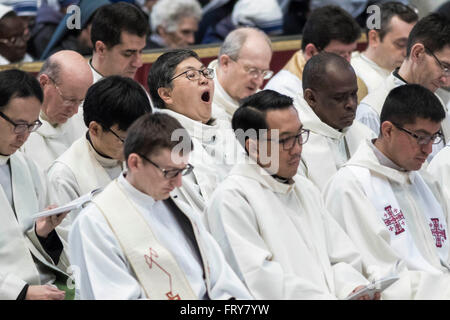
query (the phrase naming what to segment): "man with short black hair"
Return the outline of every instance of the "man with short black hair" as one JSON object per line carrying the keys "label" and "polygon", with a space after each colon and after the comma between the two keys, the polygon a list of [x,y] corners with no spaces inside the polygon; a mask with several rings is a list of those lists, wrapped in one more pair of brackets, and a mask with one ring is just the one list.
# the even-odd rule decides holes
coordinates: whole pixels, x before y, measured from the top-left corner
{"label": "man with short black hair", "polygon": [[146,40],[149,33],[149,26],[145,14],[134,5],[124,2],[118,2],[99,8],[95,14],[92,22],[91,33],[91,40],[94,48],[92,58],[89,63],[91,67],[94,77],[94,82],[98,81],[100,78],[112,75],[119,75],[125,77],[134,78],[136,72],[142,65],[142,52],[146,44]]}
{"label": "man with short black hair", "polygon": [[[128,129],[135,120],[145,113],[152,111],[145,90],[138,83],[131,79],[118,76],[111,76],[101,80],[90,87],[86,95],[84,106],[84,118],[85,124],[88,129],[84,136],[75,141],[70,148],[54,161],[48,172],[49,185],[52,189],[51,200],[59,205],[65,204],[95,189],[105,186],[123,171],[123,145]],[[67,241],[67,232],[79,211],[73,211],[60,227],[63,238]]]}
{"label": "man with short black hair", "polygon": [[[450,20],[443,16],[438,14],[433,14],[421,19],[413,28],[408,38],[406,58],[399,68],[395,69],[382,85],[362,100],[357,109],[356,119],[369,127],[378,135],[380,126],[380,115],[383,104],[389,92],[395,87],[406,84],[420,84],[435,93],[441,87],[449,87],[450,45]],[[444,142],[434,146],[429,160],[439,151],[450,138],[450,119],[447,117],[442,123],[442,129],[444,136]],[[449,112],[448,111],[444,105],[445,112]]]}
{"label": "man with short black hair", "polygon": [[355,51],[352,55],[351,63],[355,71],[357,76],[363,80],[368,89],[369,94],[381,85],[394,69],[399,67],[406,56],[406,52],[408,37],[410,32],[419,18],[416,12],[410,7],[399,2],[391,2],[383,3],[379,6],[380,12],[380,29],[375,28],[366,31],[367,39],[368,44],[366,50],[362,52]]}
{"label": "man with short black hair", "polygon": [[233,115],[232,124],[236,137],[245,149],[248,156],[245,161],[236,165],[214,193],[205,215],[211,233],[219,243],[231,266],[248,287],[252,295],[257,299],[342,299],[361,288],[367,281],[361,274],[361,260],[352,243],[325,209],[319,190],[307,179],[296,174],[300,160],[303,144],[307,142],[309,131],[304,129],[291,98],[270,90],[263,90],[243,100],[242,104]]}
{"label": "man with short black hair", "polygon": [[75,222],[69,238],[71,262],[81,268],[76,280],[80,287],[78,292],[81,299],[152,299],[163,300],[208,299],[251,299],[249,293],[226,262],[218,245],[204,227],[199,214],[183,201],[179,188],[182,184],[182,176],[188,174],[193,168],[188,162],[192,144],[188,133],[176,119],[164,114],[156,113],[142,116],[130,128],[125,143],[124,152],[128,170],[108,185],[79,216]]}
{"label": "man with short black hair", "polygon": [[[52,285],[58,280],[67,279],[66,269],[69,264],[63,245],[55,229],[61,222],[65,215],[45,217],[35,220],[31,217],[48,206],[48,191],[45,179],[33,160],[18,150],[28,138],[31,132],[40,127],[39,112],[44,97],[38,81],[33,77],[25,72],[14,69],[0,72],[0,228],[0,299],[14,300],[33,299],[48,299],[63,300],[66,294]],[[32,157],[39,157],[38,153]]]}
{"label": "man with short black hair", "polygon": [[361,253],[368,279],[372,279],[389,275],[398,263],[399,281],[384,292],[384,298],[403,299],[448,299],[450,294],[449,275],[450,266],[448,228],[449,199],[444,197],[442,187],[429,175],[423,171],[419,171],[432,150],[432,145],[442,140],[441,123],[445,116],[445,112],[439,100],[431,91],[417,84],[400,86],[392,90],[387,97],[382,109],[380,134],[377,139],[365,141],[347,163],[336,174],[330,181],[324,191],[325,202],[328,209],[353,241]]}
{"label": "man with short black hair", "polygon": [[311,130],[310,141],[303,149],[300,171],[315,184],[321,191],[330,177],[355,153],[360,143],[366,139],[375,137],[374,133],[364,125],[354,120],[357,106],[357,82],[354,70],[345,59],[333,53],[322,52],[309,59],[304,68],[302,81],[303,89],[303,98],[298,98],[295,103],[298,109],[300,118],[305,128]]}
{"label": "man with short black hair", "polygon": [[[295,53],[281,71],[276,74],[266,85],[264,89],[271,89],[296,99],[299,94],[302,95],[302,77],[303,69],[307,61],[313,56],[322,51],[338,54],[350,62],[352,52],[357,49],[357,42],[361,33],[360,27],[351,15],[339,7],[335,6],[324,6],[313,11],[309,16],[302,33],[302,44],[301,49]],[[367,89],[362,81],[358,77],[358,100],[367,94]]]}

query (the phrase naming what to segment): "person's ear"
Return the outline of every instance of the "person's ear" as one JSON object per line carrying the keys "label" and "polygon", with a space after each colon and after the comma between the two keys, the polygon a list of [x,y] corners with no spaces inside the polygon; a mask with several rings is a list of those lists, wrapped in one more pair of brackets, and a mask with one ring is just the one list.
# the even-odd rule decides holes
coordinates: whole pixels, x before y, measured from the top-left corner
{"label": "person's ear", "polygon": [[142,162],[142,159],[135,153],[131,153],[128,157],[127,161],[127,165],[129,170],[134,170],[138,169],[138,168]]}
{"label": "person's ear", "polygon": [[314,91],[312,89],[308,88],[304,90],[303,95],[304,100],[308,103],[309,106],[314,110],[315,107],[317,103]]}
{"label": "person's ear", "polygon": [[42,90],[43,89],[48,85],[51,84],[51,81],[47,74],[44,73],[40,75],[38,79],[39,82]]}
{"label": "person's ear", "polygon": [[425,48],[423,44],[421,43],[416,43],[411,47],[409,59],[413,61],[413,62],[420,63],[424,58],[426,54]]}
{"label": "person's ear", "polygon": [[308,44],[307,44],[304,50],[304,54],[306,59],[305,58],[306,62],[308,60],[315,55],[319,53],[319,51],[314,44],[310,43]]}
{"label": "person's ear", "polygon": [[92,137],[99,138],[103,132],[104,131],[100,124],[95,121],[91,121],[88,126],[89,134]]}
{"label": "person's ear", "polygon": [[376,30],[372,29],[367,33],[367,37],[368,45],[370,46],[377,47],[381,41],[379,34]]}
{"label": "person's ear", "polygon": [[392,135],[394,127],[393,123],[389,121],[384,121],[381,125],[380,129],[380,133],[383,139],[387,140],[385,141],[389,141],[392,139]]}
{"label": "person's ear", "polygon": [[108,49],[106,45],[103,41],[98,40],[95,42],[94,49],[95,51],[98,55],[103,57],[106,53],[107,49]]}
{"label": "person's ear", "polygon": [[245,148],[249,156],[256,161],[258,161],[259,154],[258,145],[258,140],[253,140],[255,139],[248,138],[245,142]]}
{"label": "person's ear", "polygon": [[164,87],[161,87],[157,89],[158,94],[162,100],[163,100],[166,105],[172,105],[173,103],[172,94],[171,96],[172,90],[172,89]]}

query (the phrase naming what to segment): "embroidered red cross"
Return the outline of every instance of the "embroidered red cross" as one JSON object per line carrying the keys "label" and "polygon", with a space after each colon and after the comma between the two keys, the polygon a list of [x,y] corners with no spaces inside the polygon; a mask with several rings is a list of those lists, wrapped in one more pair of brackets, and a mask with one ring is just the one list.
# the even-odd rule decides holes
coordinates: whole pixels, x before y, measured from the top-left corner
{"label": "embroidered red cross", "polygon": [[[394,209],[394,212],[392,212],[392,208],[389,204],[389,206],[385,207],[385,215],[386,219],[383,219],[384,223],[388,226],[390,231],[393,231],[395,227],[395,235],[397,235],[405,231],[405,229],[401,226],[405,224],[404,219],[405,219],[401,210]],[[391,226],[393,225],[394,227]]]}
{"label": "embroidered red cross", "polygon": [[442,242],[441,237],[443,237],[446,241],[446,234],[445,230],[441,229],[443,228],[442,224],[439,224],[439,219],[437,218],[431,218],[432,223],[429,224],[432,234],[435,238],[436,242],[436,247],[441,248],[442,246]]}
{"label": "embroidered red cross", "polygon": [[178,293],[174,295],[172,291],[172,278],[170,273],[168,272],[155,261],[153,257],[158,258],[158,254],[154,249],[150,248],[149,250],[150,254],[148,257],[148,255],[144,255],[145,260],[150,269],[152,269],[153,265],[153,264],[157,266],[159,268],[165,273],[166,273],[169,279],[169,285],[170,289],[166,294],[168,300],[181,300],[181,298]]}

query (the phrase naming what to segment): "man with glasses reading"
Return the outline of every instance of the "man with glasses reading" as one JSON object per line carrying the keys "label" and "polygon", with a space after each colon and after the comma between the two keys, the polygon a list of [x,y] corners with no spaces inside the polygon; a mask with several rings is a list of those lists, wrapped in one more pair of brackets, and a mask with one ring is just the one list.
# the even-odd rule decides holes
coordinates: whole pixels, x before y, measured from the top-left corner
{"label": "man with glasses reading", "polygon": [[448,299],[450,294],[449,260],[449,228],[448,212],[450,198],[444,196],[443,187],[426,172],[420,170],[432,150],[432,146],[442,141],[441,122],[445,116],[445,112],[438,98],[429,90],[417,84],[395,87],[387,97],[382,109],[380,134],[377,139],[365,141],[349,161],[336,174],[330,181],[324,191],[326,206],[353,241],[362,255],[366,276],[370,279],[387,276],[397,267],[400,280],[383,292],[384,298],[395,299]]}
{"label": "man with glasses reading", "polygon": [[272,49],[271,42],[267,35],[260,30],[248,27],[236,29],[228,34],[222,45],[217,59],[210,63],[209,68],[214,69],[215,75],[215,89],[213,101],[213,116],[218,119],[226,121],[229,128],[229,123],[234,112],[238,108],[240,100],[257,92],[262,86],[264,81],[271,78],[273,73],[270,69],[270,63],[272,56]]}
{"label": "man with glasses reading", "polygon": [[302,81],[303,89],[303,98],[299,97],[294,104],[298,109],[300,118],[305,128],[311,130],[310,142],[303,148],[300,172],[316,184],[321,191],[329,179],[356,151],[360,143],[366,139],[375,137],[374,133],[361,123],[354,121],[356,112],[358,87],[355,72],[351,65],[343,58],[333,53],[322,52],[309,59],[304,68]]}
{"label": "man with glasses reading", "polygon": [[153,64],[148,76],[148,87],[153,102],[160,112],[166,113],[179,121],[191,136],[195,147],[191,155],[191,161],[194,166],[193,174],[187,176],[181,189],[187,202],[202,213],[212,193],[219,183],[228,173],[234,163],[234,152],[238,148],[231,130],[221,130],[224,128],[212,116],[211,106],[215,89],[213,78],[214,74],[213,70],[205,67],[196,53],[187,49],[177,49],[162,54]]}
{"label": "man with glasses reading", "polygon": [[218,245],[204,227],[200,214],[187,205],[182,199],[179,188],[182,184],[184,178],[192,169],[188,162],[193,145],[187,132],[176,119],[164,114],[156,113],[142,116],[129,129],[124,148],[127,170],[108,185],[80,215],[75,222],[69,238],[71,262],[79,267],[80,271],[76,276],[76,282],[79,286],[78,292],[80,299],[152,299],[156,300],[215,299],[251,299],[247,290],[227,263]]}
{"label": "man with glasses reading", "polygon": [[49,57],[44,63],[38,76],[39,81],[44,94],[44,100],[41,108],[40,119],[43,125],[34,133],[30,137],[23,147],[23,151],[28,155],[33,157],[42,170],[47,170],[54,160],[67,150],[72,144],[76,140],[84,135],[86,128],[84,124],[78,119],[76,119],[80,104],[83,102],[87,91],[93,81],[93,77],[90,69],[85,60],[79,53],[69,50],[64,50],[56,53]]}
{"label": "man with glasses reading", "polygon": [[38,129],[41,123],[38,117],[43,98],[43,94],[38,82],[34,77],[22,71],[15,70],[0,71],[0,224],[0,300],[31,299],[52,299],[59,300],[64,299],[65,293],[53,286],[58,279],[63,281],[67,278],[66,269],[69,263],[59,236],[55,229],[61,222],[66,215],[46,217],[35,221],[30,217],[48,206],[48,191],[46,181],[32,159],[40,156],[36,153],[31,159],[18,150],[28,138],[30,133]]}
{"label": "man with glasses reading", "polygon": [[[357,112],[356,119],[370,127],[378,135],[380,126],[380,115],[383,104],[390,90],[398,86],[406,84],[420,84],[433,92],[438,93],[441,87],[448,87],[450,74],[449,70],[450,62],[450,23],[449,19],[442,15],[434,13],[421,19],[412,29],[408,39],[407,48],[407,56],[399,68],[395,69],[382,85],[362,100],[358,107]],[[429,161],[450,139],[450,119],[448,115],[442,123],[442,131],[444,135],[444,140],[440,143],[433,146],[433,151],[430,156]],[[447,108],[444,104],[444,110],[448,112]]]}
{"label": "man with glasses reading", "polygon": [[351,241],[326,210],[319,190],[307,179],[297,174],[303,146],[308,140],[309,131],[303,127],[291,98],[270,90],[263,90],[243,100],[241,105],[233,115],[232,126],[238,140],[245,149],[248,156],[245,162],[236,164],[229,175],[217,189],[213,195],[205,217],[211,232],[221,247],[229,263],[247,286],[251,294],[257,299],[331,299],[344,298],[368,282],[361,274],[361,260]]}
{"label": "man with glasses reading", "polygon": [[[145,113],[152,111],[145,91],[138,83],[131,79],[119,76],[111,76],[99,81],[90,87],[86,95],[84,106],[84,118],[85,124],[88,129],[82,137],[75,141],[69,149],[57,158],[48,171],[49,184],[52,190],[51,200],[59,205],[63,205],[95,189],[103,187],[118,176],[123,171],[123,146],[128,128],[135,120]],[[72,211],[60,227],[62,237],[67,241],[67,234],[72,222],[80,211]]]}
{"label": "man with glasses reading", "polygon": [[17,16],[12,7],[0,4],[0,65],[5,65],[13,63],[32,62],[33,58],[28,54],[26,53],[27,49],[27,42],[31,36],[27,25],[25,25],[21,18]]}

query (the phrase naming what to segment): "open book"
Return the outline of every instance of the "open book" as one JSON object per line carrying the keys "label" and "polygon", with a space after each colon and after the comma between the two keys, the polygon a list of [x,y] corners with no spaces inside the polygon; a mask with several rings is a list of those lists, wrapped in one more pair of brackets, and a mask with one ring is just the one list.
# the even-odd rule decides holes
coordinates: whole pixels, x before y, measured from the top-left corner
{"label": "open book", "polygon": [[380,292],[381,293],[399,279],[398,272],[399,265],[401,260],[398,260],[392,271],[389,274],[389,275],[380,279],[372,281],[371,283],[367,285],[362,289],[355,293],[347,297],[346,300],[355,300],[364,295],[368,294],[372,300],[376,292]]}
{"label": "open book", "polygon": [[86,194],[74,200],[67,204],[53,209],[42,211],[32,216],[32,219],[37,219],[43,217],[60,214],[65,212],[74,210],[82,208],[83,205],[91,201],[95,195],[103,190],[103,188],[97,188]]}

